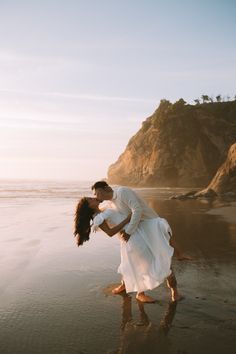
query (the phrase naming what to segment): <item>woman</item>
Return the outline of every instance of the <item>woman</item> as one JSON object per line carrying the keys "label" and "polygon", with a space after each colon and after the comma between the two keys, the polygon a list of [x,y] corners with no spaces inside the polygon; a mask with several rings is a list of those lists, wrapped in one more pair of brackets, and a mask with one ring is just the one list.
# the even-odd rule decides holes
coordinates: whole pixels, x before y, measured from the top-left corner
{"label": "woman", "polygon": [[[77,245],[80,246],[85,242],[89,240],[89,236],[91,231],[91,221],[98,215],[103,213],[99,208],[99,201],[95,198],[87,197],[83,197],[80,201],[77,206],[75,214],[75,227],[74,234],[77,238]],[[111,228],[108,225],[104,219],[102,226],[101,224],[100,227],[107,235],[111,237],[113,236],[123,229],[125,225],[129,222],[131,218],[131,213],[127,218],[123,219],[119,224]]]}
{"label": "woman", "polygon": [[[121,263],[117,271],[122,275],[123,281],[122,285],[115,289],[112,293],[117,294],[125,290],[128,293],[133,292],[137,292],[136,298],[142,302],[154,302],[155,300],[145,294],[145,291],[154,289],[167,279],[167,284],[171,291],[171,295],[172,301],[180,300],[181,296],[178,293],[176,280],[171,268],[171,261],[174,250],[169,244],[171,233],[170,227],[166,220],[159,217],[147,222],[142,221],[127,243],[120,236],[121,242]],[[93,232],[99,228],[111,237],[123,230],[125,230],[128,223],[130,221],[131,215],[124,219],[121,213],[114,209],[109,208],[102,211],[99,208],[99,201],[95,198],[91,198],[83,197],[77,206],[75,216],[75,229],[74,234],[77,238],[77,245],[80,246],[83,242],[88,241],[91,230],[91,221],[93,221]]]}

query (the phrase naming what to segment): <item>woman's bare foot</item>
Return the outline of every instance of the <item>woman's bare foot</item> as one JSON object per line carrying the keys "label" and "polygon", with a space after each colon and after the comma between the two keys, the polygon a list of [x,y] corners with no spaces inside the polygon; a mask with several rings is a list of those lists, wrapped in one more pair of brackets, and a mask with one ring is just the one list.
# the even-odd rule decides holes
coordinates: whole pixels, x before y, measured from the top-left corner
{"label": "woman's bare foot", "polygon": [[148,303],[153,303],[157,301],[151,297],[147,295],[146,296],[144,292],[140,293],[139,292],[136,296],[136,299],[141,302]]}
{"label": "woman's bare foot", "polygon": [[125,285],[126,284],[122,283],[117,287],[112,290],[113,295],[114,294],[119,294],[126,290]]}

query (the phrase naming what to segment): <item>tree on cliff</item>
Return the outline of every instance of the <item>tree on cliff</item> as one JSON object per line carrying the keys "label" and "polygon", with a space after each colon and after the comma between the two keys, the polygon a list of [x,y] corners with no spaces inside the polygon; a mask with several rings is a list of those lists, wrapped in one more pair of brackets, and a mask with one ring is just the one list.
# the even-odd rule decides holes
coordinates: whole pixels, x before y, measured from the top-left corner
{"label": "tree on cliff", "polygon": [[173,109],[176,110],[182,109],[182,108],[186,103],[183,98],[181,98],[173,104]]}
{"label": "tree on cliff", "polygon": [[209,96],[207,95],[203,95],[201,96],[203,103],[205,103],[209,101]]}

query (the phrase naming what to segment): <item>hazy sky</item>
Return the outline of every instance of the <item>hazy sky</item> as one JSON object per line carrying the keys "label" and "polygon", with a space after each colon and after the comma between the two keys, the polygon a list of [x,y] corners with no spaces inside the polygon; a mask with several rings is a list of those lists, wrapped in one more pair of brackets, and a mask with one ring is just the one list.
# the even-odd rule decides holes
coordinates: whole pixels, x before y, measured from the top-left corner
{"label": "hazy sky", "polygon": [[118,0],[82,0],[44,0],[18,1],[0,0],[0,178],[27,178],[50,179],[95,180],[106,176],[108,166],[117,160],[131,137],[140,127],[143,120],[153,113],[162,98],[175,101],[181,97],[191,103],[203,94],[214,95],[220,94],[232,97],[236,95],[236,48],[235,44],[236,32],[236,0]]}

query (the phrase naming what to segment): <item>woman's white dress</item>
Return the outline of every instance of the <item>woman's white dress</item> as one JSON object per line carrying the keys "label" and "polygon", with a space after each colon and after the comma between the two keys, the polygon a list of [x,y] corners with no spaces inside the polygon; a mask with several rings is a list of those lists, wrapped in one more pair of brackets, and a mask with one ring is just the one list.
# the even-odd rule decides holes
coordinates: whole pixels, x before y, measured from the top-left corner
{"label": "woman's white dress", "polygon": [[[169,241],[172,234],[171,228],[166,220],[159,217],[152,219],[147,219],[140,222],[138,228],[131,236],[127,243],[117,234],[120,237],[121,261],[118,271],[122,276],[126,287],[126,292],[140,292],[153,289],[161,284],[171,273],[171,259],[173,255],[174,249],[170,246]],[[100,224],[105,220],[110,227],[115,226],[125,219],[125,216],[115,209],[107,209],[96,215],[93,221],[93,230],[96,231]]]}

